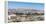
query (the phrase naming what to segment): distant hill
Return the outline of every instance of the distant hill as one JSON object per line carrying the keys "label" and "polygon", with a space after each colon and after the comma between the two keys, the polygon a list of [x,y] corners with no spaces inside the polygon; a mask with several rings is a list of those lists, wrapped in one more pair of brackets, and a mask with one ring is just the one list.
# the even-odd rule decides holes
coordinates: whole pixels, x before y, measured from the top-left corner
{"label": "distant hill", "polygon": [[35,13],[35,12],[39,12],[44,13],[44,10],[38,10],[30,8],[19,8],[15,10],[17,11],[15,12],[21,13],[22,12],[26,12],[24,13],[28,12]]}
{"label": "distant hill", "polygon": [[9,14],[18,13],[37,13],[35,12],[40,13],[44,13],[44,10],[39,10],[28,8],[18,8],[16,9],[8,9]]}
{"label": "distant hill", "polygon": [[9,15],[15,13],[16,11],[16,9],[8,9],[8,13]]}

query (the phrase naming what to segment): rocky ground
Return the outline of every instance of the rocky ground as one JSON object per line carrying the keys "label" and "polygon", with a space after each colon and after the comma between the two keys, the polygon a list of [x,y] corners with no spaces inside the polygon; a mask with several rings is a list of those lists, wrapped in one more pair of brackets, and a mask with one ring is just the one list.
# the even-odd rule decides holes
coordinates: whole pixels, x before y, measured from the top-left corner
{"label": "rocky ground", "polygon": [[11,22],[24,22],[35,21],[44,21],[44,15],[18,15],[14,16],[11,16],[11,19],[8,20],[9,24]]}

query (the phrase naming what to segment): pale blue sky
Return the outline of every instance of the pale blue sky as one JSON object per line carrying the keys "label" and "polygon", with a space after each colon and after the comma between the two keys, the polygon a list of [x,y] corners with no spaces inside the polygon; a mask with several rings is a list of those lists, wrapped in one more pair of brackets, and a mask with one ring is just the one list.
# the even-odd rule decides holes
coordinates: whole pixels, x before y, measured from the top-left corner
{"label": "pale blue sky", "polygon": [[34,8],[38,10],[40,10],[44,9],[44,4],[42,3],[33,3],[29,2],[31,3],[27,2],[14,2],[16,1],[12,2],[14,1],[9,1],[8,4],[8,8],[10,8],[14,9],[12,8],[16,9],[16,7],[30,7]]}

